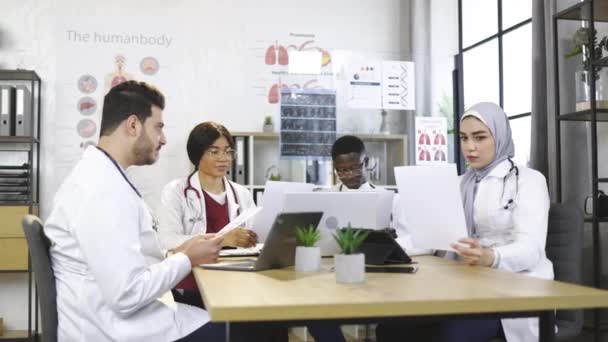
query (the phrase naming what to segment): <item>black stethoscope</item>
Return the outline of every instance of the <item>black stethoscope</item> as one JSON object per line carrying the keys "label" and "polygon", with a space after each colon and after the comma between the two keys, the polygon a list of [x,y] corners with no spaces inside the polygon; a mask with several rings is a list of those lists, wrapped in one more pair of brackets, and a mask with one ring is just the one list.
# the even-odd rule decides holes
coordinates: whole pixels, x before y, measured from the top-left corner
{"label": "black stethoscope", "polygon": [[[136,188],[130,181],[124,173],[122,168],[110,154],[103,149],[98,146],[95,146],[98,150],[102,152],[113,164],[127,183],[140,198],[142,198],[142,196]],[[158,232],[159,222],[158,220],[149,208],[147,208],[148,212],[149,212],[152,219],[152,229]]]}
{"label": "black stethoscope", "polygon": [[[189,219],[189,222],[193,223],[198,222],[203,220],[202,214],[203,210],[201,197],[201,193],[197,189],[192,186],[191,180],[194,175],[199,171],[195,170],[188,176],[187,181],[187,186],[184,188],[183,193],[185,198],[188,202],[188,191],[193,191],[196,196],[198,200],[199,205],[199,209],[198,216]],[[236,197],[236,192],[232,184],[228,181],[227,181],[237,205],[237,216],[240,215],[239,201],[237,195]]]}
{"label": "black stethoscope", "polygon": [[[340,192],[342,192],[344,184],[340,184],[339,191]],[[368,183],[371,188],[374,189],[376,188],[372,183]]]}
{"label": "black stethoscope", "polygon": [[509,157],[508,160],[511,166],[508,173],[503,177],[503,187],[501,195],[501,202],[504,198],[507,179],[514,173],[515,175],[515,194],[508,201],[502,202],[506,204],[501,208],[508,210],[514,207],[515,203],[514,198],[516,198],[518,193],[519,173],[519,169]]}

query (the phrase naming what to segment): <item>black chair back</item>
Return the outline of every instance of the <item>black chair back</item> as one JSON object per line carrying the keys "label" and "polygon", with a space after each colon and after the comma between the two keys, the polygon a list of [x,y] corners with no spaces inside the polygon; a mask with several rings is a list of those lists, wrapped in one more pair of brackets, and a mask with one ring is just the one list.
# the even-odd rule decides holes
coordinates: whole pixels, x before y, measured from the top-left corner
{"label": "black chair back", "polygon": [[42,342],[57,342],[57,326],[58,322],[57,313],[55,279],[49,255],[50,242],[43,231],[43,225],[39,218],[33,215],[26,215],[23,219],[22,223],[29,250],[32,268],[38,292],[40,305],[42,326]]}
{"label": "black chair back", "polygon": [[[561,203],[563,204],[552,204],[550,210],[549,215],[546,248],[547,257],[552,261],[554,270],[555,280],[582,285],[583,254],[583,229],[584,219],[582,211],[574,205]],[[556,322],[558,329],[557,340],[561,341],[570,339],[580,334],[583,324],[583,310],[560,310],[556,312]]]}

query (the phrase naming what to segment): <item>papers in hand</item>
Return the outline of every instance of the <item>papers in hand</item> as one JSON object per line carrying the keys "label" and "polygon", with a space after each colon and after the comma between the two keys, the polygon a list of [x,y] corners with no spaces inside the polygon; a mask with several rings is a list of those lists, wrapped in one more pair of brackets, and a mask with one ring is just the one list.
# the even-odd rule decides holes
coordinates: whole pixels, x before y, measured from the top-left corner
{"label": "papers in hand", "polygon": [[405,215],[408,231],[411,235],[414,247],[430,249],[453,250],[450,243],[457,243],[457,240],[468,236],[459,186],[459,180],[454,163],[445,165],[421,166],[409,166],[395,167],[395,176],[399,192],[401,208]]}
{"label": "papers in hand", "polygon": [[261,211],[262,207],[254,207],[243,211],[240,215],[230,222],[219,231],[215,236],[223,236],[232,230],[238,227],[242,226],[249,220],[254,217],[257,213]]}

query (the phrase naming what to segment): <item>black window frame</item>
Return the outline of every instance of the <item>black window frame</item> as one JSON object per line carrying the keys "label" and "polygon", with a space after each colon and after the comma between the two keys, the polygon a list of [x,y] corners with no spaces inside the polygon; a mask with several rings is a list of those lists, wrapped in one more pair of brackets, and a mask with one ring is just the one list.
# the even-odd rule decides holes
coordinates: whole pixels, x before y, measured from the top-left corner
{"label": "black window frame", "polygon": [[[464,77],[463,58],[463,54],[494,40],[497,39],[498,44],[499,106],[504,108],[504,71],[503,61],[504,63],[503,39],[504,35],[514,31],[532,22],[532,17],[519,22],[509,27],[503,29],[502,18],[503,0],[495,0],[497,3],[497,29],[496,33],[480,40],[467,46],[463,46],[463,11],[462,4],[463,0],[458,0],[458,53],[455,57],[454,86],[454,94],[455,132],[458,132],[460,119],[464,111],[464,96],[465,90],[463,84]],[[464,172],[465,168],[464,160],[460,151],[460,145],[457,133],[455,136],[455,141],[454,145],[455,151],[455,155],[459,156],[457,165],[460,173]],[[509,116],[509,121],[531,116],[531,112],[513,114]]]}

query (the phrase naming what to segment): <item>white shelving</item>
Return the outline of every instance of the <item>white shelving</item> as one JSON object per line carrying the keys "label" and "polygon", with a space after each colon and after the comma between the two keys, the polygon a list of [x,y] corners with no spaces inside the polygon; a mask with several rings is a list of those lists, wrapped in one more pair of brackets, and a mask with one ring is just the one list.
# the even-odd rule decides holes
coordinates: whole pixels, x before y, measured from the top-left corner
{"label": "white shelving", "polygon": [[[246,180],[243,185],[249,188],[254,194],[263,190],[270,168],[274,175],[278,170],[282,181],[288,181],[307,182],[307,170],[317,172],[310,172],[313,177],[308,177],[309,182],[317,184],[320,188],[332,186],[336,181],[333,170],[331,159],[321,160],[315,158],[307,159],[281,159],[279,153],[279,146],[280,137],[278,133],[254,132],[232,132],[233,137],[244,137],[247,141],[247,153],[245,162],[246,174]],[[407,135],[391,134],[354,134],[364,141],[370,161],[370,167],[374,167],[368,172],[368,180],[379,186],[395,187],[394,167],[407,164]],[[338,133],[338,138],[346,133]]]}

